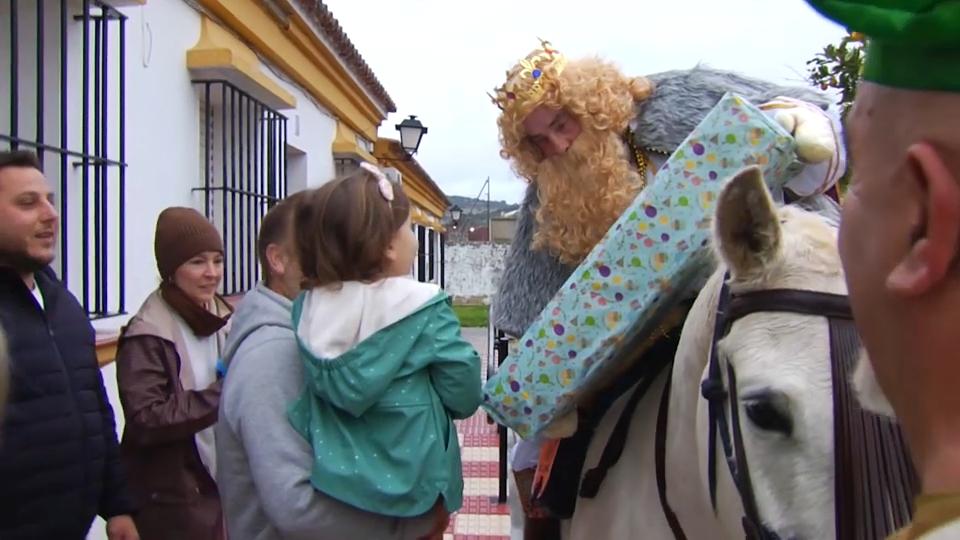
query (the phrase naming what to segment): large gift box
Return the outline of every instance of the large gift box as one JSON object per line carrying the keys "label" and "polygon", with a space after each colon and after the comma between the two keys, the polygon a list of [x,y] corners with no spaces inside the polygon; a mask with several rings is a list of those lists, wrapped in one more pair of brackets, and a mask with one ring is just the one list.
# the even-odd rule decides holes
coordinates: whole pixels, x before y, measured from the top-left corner
{"label": "large gift box", "polygon": [[778,123],[738,96],[727,93],[676,151],[559,291],[519,341],[517,351],[509,356],[486,385],[483,408],[499,423],[512,429],[526,440],[541,434],[552,422],[575,410],[580,400],[599,389],[619,368],[612,359],[619,343],[631,334],[652,334],[682,298],[693,293],[694,286],[711,268],[708,245],[714,206],[724,181],[746,166],[760,165],[771,188],[780,188],[790,177],[791,166],[795,161],[795,141]]}

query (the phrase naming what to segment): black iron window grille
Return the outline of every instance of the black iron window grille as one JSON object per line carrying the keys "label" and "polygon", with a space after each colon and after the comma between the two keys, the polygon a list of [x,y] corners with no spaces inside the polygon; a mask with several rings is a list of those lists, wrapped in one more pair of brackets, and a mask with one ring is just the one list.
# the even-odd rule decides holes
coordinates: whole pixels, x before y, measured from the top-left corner
{"label": "black iron window grille", "polygon": [[19,1],[0,0],[0,149],[28,149],[36,152],[57,196],[60,219],[59,256],[54,264],[60,277],[81,302],[92,319],[113,316],[125,312],[125,185],[126,181],[125,130],[126,53],[125,16],[105,2],[94,0]]}
{"label": "black iron window grille", "polygon": [[360,161],[354,159],[344,158],[337,158],[334,160],[335,168],[335,177],[342,177],[352,173],[358,169],[360,164]]}
{"label": "black iron window grille", "polygon": [[424,226],[420,225],[415,225],[416,229],[418,241],[417,271],[416,276],[417,280],[423,282],[427,281],[426,260],[427,255],[426,250],[426,230]]}
{"label": "black iron window grille", "polygon": [[441,231],[439,242],[439,284],[441,288],[445,288],[446,282],[446,273],[445,254],[447,238],[447,233]]}
{"label": "black iron window grille", "polygon": [[427,272],[427,280],[433,282],[436,277],[436,260],[437,254],[436,243],[437,239],[435,230],[431,229],[428,229],[427,234],[428,239],[427,242],[428,249]]}
{"label": "black iron window grille", "polygon": [[286,197],[288,188],[286,158],[287,136],[287,118],[226,81],[193,81],[198,88],[201,111],[201,187],[194,189],[203,195],[202,205],[206,216],[217,226],[223,237],[225,248],[225,271],[221,292],[226,295],[238,294],[252,289],[261,276],[256,250],[256,239],[263,217],[276,202]]}

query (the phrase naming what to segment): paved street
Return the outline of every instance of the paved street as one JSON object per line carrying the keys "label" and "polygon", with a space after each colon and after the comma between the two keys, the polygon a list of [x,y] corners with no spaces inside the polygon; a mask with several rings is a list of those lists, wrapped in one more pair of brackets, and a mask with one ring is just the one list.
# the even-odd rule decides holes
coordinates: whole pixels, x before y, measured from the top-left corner
{"label": "paved street", "polygon": [[[487,424],[485,414],[479,412],[470,419],[458,423],[458,436],[462,450],[465,483],[463,508],[452,520],[444,540],[508,540],[510,532],[509,512],[506,505],[496,505],[498,490],[498,439],[495,425]],[[479,351],[483,359],[484,373],[487,359],[487,330],[483,328],[464,328],[463,334]]]}

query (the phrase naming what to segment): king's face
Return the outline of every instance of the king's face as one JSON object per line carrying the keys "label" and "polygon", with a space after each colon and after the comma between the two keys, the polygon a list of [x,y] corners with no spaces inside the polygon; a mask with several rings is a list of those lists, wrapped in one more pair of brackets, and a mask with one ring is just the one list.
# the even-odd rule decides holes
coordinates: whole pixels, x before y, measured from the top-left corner
{"label": "king's face", "polygon": [[531,111],[524,119],[523,124],[524,130],[530,143],[540,150],[543,159],[565,154],[583,130],[577,118],[565,110],[552,108],[544,105],[540,105]]}

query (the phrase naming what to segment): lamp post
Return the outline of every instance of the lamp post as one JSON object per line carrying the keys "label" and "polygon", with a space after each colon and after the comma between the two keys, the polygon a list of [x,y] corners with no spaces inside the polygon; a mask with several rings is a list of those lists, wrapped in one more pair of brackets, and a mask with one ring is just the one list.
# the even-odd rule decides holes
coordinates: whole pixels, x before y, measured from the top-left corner
{"label": "lamp post", "polygon": [[457,230],[458,234],[457,241],[461,240],[458,228],[459,222],[462,216],[462,209],[457,205],[455,205],[449,209],[449,210],[452,221],[452,226],[454,230]]}
{"label": "lamp post", "polygon": [[417,152],[423,136],[429,131],[417,118],[415,115],[411,115],[395,126],[400,135],[400,143],[407,159],[410,159]]}

